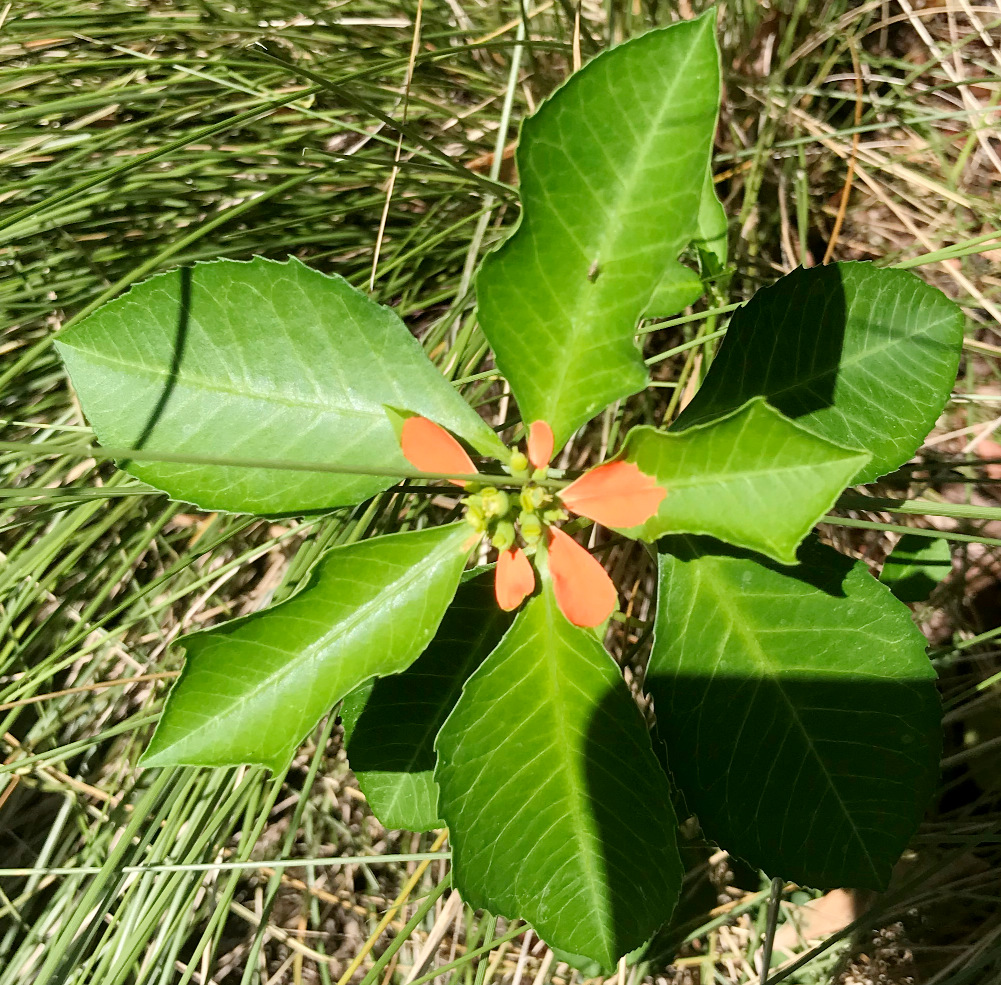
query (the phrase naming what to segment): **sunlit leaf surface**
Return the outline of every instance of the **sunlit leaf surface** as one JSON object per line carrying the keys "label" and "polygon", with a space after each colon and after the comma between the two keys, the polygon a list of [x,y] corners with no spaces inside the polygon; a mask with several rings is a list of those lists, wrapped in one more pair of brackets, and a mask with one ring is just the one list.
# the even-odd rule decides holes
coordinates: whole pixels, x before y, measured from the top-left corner
{"label": "sunlit leaf surface", "polygon": [[[504,453],[493,432],[428,360],[415,339],[392,310],[374,303],[340,277],[323,275],[293,259],[283,263],[257,258],[249,262],[217,261],[166,273],[139,285],[61,335],[56,343],[97,437],[106,446],[194,456],[345,466],[349,468],[412,469],[404,457],[386,407],[419,414],[434,420],[490,456]],[[140,459],[126,464],[130,472],[173,497],[209,509],[256,513],[294,513],[360,502],[395,482],[394,477],[200,464],[176,464]]]}
{"label": "sunlit leaf surface", "polygon": [[648,33],[599,56],[572,77],[523,126],[516,159],[521,182],[522,217],[514,234],[484,261],[477,283],[480,322],[526,421],[545,420],[552,425],[559,448],[575,429],[614,400],[644,388],[648,377],[634,335],[642,313],[661,314],[692,299],[693,281],[678,270],[677,257],[698,233],[700,205],[716,121],[719,95],[719,68],[712,14]]}
{"label": "sunlit leaf surface", "polygon": [[348,760],[372,809],[385,827],[421,831],[441,826],[437,786],[433,774],[435,764],[434,739],[455,704],[465,681],[497,644],[513,618],[495,605],[492,572],[487,572],[460,586],[427,650],[405,671],[368,682],[348,695],[341,707]]}
{"label": "sunlit leaf surface", "polygon": [[642,525],[624,529],[628,535],[650,540],[671,532],[708,534],[734,544],[762,552],[786,563],[795,563],[795,549],[868,459],[868,453],[842,447],[803,429],[758,398],[726,418],[679,433],[640,426],[629,433],[622,456],[668,491],[655,515]]}
{"label": "sunlit leaf surface", "polygon": [[527,919],[550,945],[596,961],[608,973],[621,955],[640,945],[671,913],[680,887],[681,867],[675,841],[675,822],[667,780],[652,751],[648,730],[615,664],[592,633],[572,626],[560,612],[549,585],[522,610],[498,647],[472,676],[437,739],[441,810],[452,840],[455,884],[469,905]]}
{"label": "sunlit leaf surface", "polygon": [[430,642],[455,591],[467,556],[468,526],[462,523],[419,531],[393,534],[330,550],[316,566],[307,585],[293,597],[277,606],[182,639],[186,655],[184,670],[172,690],[142,765],[231,765],[255,762],[275,770],[283,768],[304,736],[335,703],[368,678],[405,670]]}
{"label": "sunlit leaf surface", "polygon": [[956,379],[964,322],[962,311],[954,302],[910,272],[876,267],[866,262],[849,262],[796,270],[759,292],[732,316],[726,336],[700,390],[672,427],[678,430],[719,418],[759,395],[813,433],[844,446],[871,451],[872,460],[860,467],[854,482],[869,482],[909,460],[935,423]]}

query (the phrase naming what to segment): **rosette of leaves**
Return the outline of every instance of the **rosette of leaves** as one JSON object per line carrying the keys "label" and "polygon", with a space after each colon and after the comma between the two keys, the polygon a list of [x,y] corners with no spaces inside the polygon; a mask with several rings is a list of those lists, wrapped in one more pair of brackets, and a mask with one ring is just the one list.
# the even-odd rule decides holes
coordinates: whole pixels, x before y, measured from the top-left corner
{"label": "rosette of leaves", "polygon": [[[449,828],[456,886],[471,905],[529,921],[550,945],[610,969],[670,917],[681,883],[672,782],[711,839],[769,873],[814,886],[882,887],[920,817],[937,778],[939,711],[934,675],[908,610],[864,568],[816,540],[810,531],[846,486],[872,480],[909,460],[940,413],[955,375],[963,326],[958,307],[910,273],[851,262],[792,272],[738,310],[698,393],[671,428],[636,427],[615,457],[569,486],[548,465],[552,452],[605,406],[643,390],[648,378],[636,335],[639,319],[679,312],[704,292],[699,269],[725,260],[725,221],[708,176],[719,98],[718,54],[709,16],[648,33],[597,56],[524,123],[517,155],[523,212],[514,233],[483,262],[477,281],[479,320],[531,436],[527,452],[509,449],[430,362],[395,312],[295,260],[206,263],[154,277],[62,334],[57,344],[97,438],[122,453],[120,466],[173,498],[207,509],[287,516],[357,504],[410,475],[465,483],[467,521],[380,536],[327,551],[300,592],[278,605],[180,640],[186,659],[143,760],[144,766],[259,764],[282,771],[306,734],[342,699],[349,757],[377,815],[390,827]],[[558,526],[571,511],[650,545],[660,563],[656,623],[647,676],[670,777],[628,689],[595,628],[617,603],[597,560]],[[482,535],[500,550],[499,577],[464,570]]]}

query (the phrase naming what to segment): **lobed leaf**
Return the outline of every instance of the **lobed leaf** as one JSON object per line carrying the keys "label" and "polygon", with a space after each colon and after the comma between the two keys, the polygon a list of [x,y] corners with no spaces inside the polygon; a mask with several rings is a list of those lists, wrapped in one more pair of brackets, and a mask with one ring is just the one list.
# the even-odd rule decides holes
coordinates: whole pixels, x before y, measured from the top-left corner
{"label": "lobed leaf", "polygon": [[869,458],[868,453],[847,449],[805,430],[759,398],[721,419],[677,434],[648,427],[634,428],[628,436],[621,456],[668,491],[654,516],[641,525],[622,529],[627,535],[650,541],[669,533],[707,534],[736,545],[759,551],[789,565],[796,562],[796,547],[833,504],[846,485]]}
{"label": "lobed leaf", "polygon": [[330,550],[317,564],[306,587],[284,603],[180,640],[187,654],[184,669],[172,689],[151,743],[140,761],[142,766],[261,764],[277,772],[285,767],[302,739],[339,700],[369,678],[398,672],[409,666],[431,640],[456,590],[468,552],[469,526],[459,523],[441,527],[384,536]]}
{"label": "lobed leaf", "polygon": [[523,126],[517,153],[523,212],[514,234],[484,261],[476,283],[480,323],[495,352],[497,364],[510,383],[524,421],[549,421],[560,447],[577,428],[611,402],[644,388],[648,375],[635,340],[637,320],[652,303],[656,315],[691,297],[692,279],[680,273],[677,257],[699,232],[700,205],[718,111],[719,68],[712,13],[643,35],[600,55],[571,77]]}
{"label": "lobed leaf", "polygon": [[868,482],[898,467],[912,456],[935,423],[955,381],[965,323],[959,306],[908,271],[878,268],[867,262],[850,262],[796,270],[759,292],[732,316],[726,336],[702,386],[671,428],[680,431],[727,415],[753,397],[760,396],[814,434],[841,445],[868,450],[873,455],[853,479],[855,483]]}
{"label": "lobed leaf", "polygon": [[489,571],[461,584],[430,645],[413,664],[399,673],[368,681],[346,697],[341,709],[348,760],[375,815],[386,828],[422,831],[442,826],[438,804],[438,787],[433,775],[435,763],[434,738],[456,702],[465,681],[495,647],[513,619],[496,606],[493,593],[492,575]]}
{"label": "lobed leaf", "polygon": [[529,601],[497,648],[466,683],[458,703],[440,731],[437,741],[441,812],[451,834],[454,884],[469,904],[501,915],[526,918],[549,945],[598,962],[608,973],[619,957],[648,939],[674,908],[682,877],[668,782],[652,751],[648,730],[615,664],[592,633],[573,627],[559,611],[549,582]]}
{"label": "lobed leaf", "polygon": [[903,606],[858,563],[813,540],[801,547],[799,567],[786,568],[705,538],[675,537],[661,541],[659,602],[646,687],[655,700],[658,730],[665,741],[673,774],[707,834],[726,849],[771,874],[812,886],[884,889],[893,866],[916,829],[937,781],[940,743],[940,707],[933,669],[925,653],[925,641]]}
{"label": "lobed leaf", "polygon": [[[171,271],[142,283],[60,335],[56,344],[99,442],[107,446],[198,456],[383,469],[408,469],[387,406],[426,416],[456,433],[486,455],[504,456],[504,448],[492,431],[433,366],[394,311],[373,302],[342,279],[312,270],[293,258],[280,263],[258,257],[248,262],[222,260]],[[173,497],[207,509],[266,514],[296,513],[358,503],[395,482],[394,477],[268,468],[164,463],[142,459],[122,463],[129,472]]]}

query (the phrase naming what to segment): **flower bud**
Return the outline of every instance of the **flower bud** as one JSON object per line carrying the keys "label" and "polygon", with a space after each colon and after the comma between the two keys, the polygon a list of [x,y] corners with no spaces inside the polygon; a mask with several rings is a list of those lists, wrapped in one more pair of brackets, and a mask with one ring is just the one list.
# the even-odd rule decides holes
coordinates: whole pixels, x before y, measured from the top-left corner
{"label": "flower bud", "polygon": [[478,532],[483,533],[486,528],[486,519],[481,508],[474,504],[467,504],[466,512],[464,518],[465,522]]}
{"label": "flower bud", "polygon": [[541,537],[542,533],[542,524],[537,514],[533,512],[521,512],[519,519],[519,523],[522,536],[527,544],[533,545],[537,543]]}
{"label": "flower bud", "polygon": [[522,452],[515,450],[511,455],[509,466],[511,473],[516,476],[528,474],[529,462],[527,458]]}
{"label": "flower bud", "polygon": [[494,534],[491,538],[491,544],[499,550],[504,551],[511,547],[515,541],[515,529],[513,524],[509,521],[502,521],[497,524]]}
{"label": "flower bud", "polygon": [[568,515],[565,510],[558,508],[552,508],[544,512],[542,516],[543,520],[547,523],[558,523],[567,519]]}

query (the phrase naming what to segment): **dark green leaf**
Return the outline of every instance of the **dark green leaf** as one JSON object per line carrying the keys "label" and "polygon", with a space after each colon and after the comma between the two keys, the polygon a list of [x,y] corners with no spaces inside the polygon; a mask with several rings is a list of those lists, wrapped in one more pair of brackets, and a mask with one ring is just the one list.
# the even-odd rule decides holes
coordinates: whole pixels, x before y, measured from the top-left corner
{"label": "dark green leaf", "polygon": [[760,551],[788,564],[796,563],[796,548],[868,458],[868,453],[845,449],[798,426],[759,398],[725,418],[678,433],[642,427],[631,430],[621,455],[668,490],[657,513],[643,525],[623,531],[632,537],[653,540],[669,532],[707,534],[737,545]]}
{"label": "dark green leaf", "polygon": [[916,535],[904,535],[886,559],[880,574],[880,581],[887,585],[896,597],[907,604],[925,601],[937,585],[950,574],[952,566],[951,548],[947,540],[940,538],[932,538]]}
{"label": "dark green leaf", "polygon": [[[369,300],[340,277],[325,275],[291,259],[283,264],[255,257],[251,262],[215,261],[162,274],[134,288],[60,336],[57,345],[97,438],[106,446],[202,456],[392,469],[410,467],[402,456],[386,407],[422,414],[450,429],[487,455],[503,455],[503,445],[431,363],[395,313]],[[175,498],[209,509],[256,513],[294,513],[356,503],[393,484],[393,477],[229,466],[178,464],[138,460],[128,463],[128,471]]]}
{"label": "dark green leaf", "polygon": [[839,445],[869,450],[874,458],[855,477],[855,482],[868,482],[906,462],[918,448],[940,414],[955,379],[963,333],[963,314],[956,304],[908,271],[878,268],[869,263],[853,262],[796,270],[756,294],[748,304],[734,313],[723,343],[700,390],[672,428],[680,430],[721,417],[759,394],[802,426]]}
{"label": "dark green leaf", "polygon": [[681,871],[668,783],[652,751],[648,730],[615,664],[592,633],[572,626],[557,608],[549,583],[525,606],[498,647],[469,680],[437,739],[440,809],[451,833],[455,885],[469,904],[504,916],[527,918],[549,945],[595,961],[608,973],[619,957],[643,943],[671,913],[680,887]]}
{"label": "dark green leaf", "polygon": [[186,654],[184,671],[172,689],[155,734],[141,762],[142,766],[262,764],[277,772],[285,766],[303,738],[335,703],[368,678],[405,670],[430,642],[456,589],[465,562],[470,531],[466,524],[460,524],[390,535],[332,549],[316,565],[305,588],[280,605],[182,639]]}
{"label": "dark green leaf", "polygon": [[940,741],[940,708],[934,673],[909,611],[870,575],[864,563],[855,563],[814,540],[803,543],[800,566],[788,569],[708,539],[677,537],[661,541],[659,598],[654,643],[647,679],[673,774],[708,835],[726,849],[766,872],[812,886],[885,888],[892,868],[917,826],[937,781]]}
{"label": "dark green leaf", "polygon": [[496,646],[512,618],[495,604],[492,569],[461,585],[427,650],[405,671],[364,683],[344,700],[342,711],[348,759],[373,812],[385,827],[421,831],[443,826],[438,812],[438,788],[433,776],[435,762],[434,741],[439,729],[454,706],[465,681]]}
{"label": "dark green leaf", "polygon": [[523,209],[516,232],[484,261],[477,283],[480,322],[526,421],[547,420],[560,447],[575,429],[611,402],[645,387],[648,375],[635,340],[636,323],[681,252],[697,234],[701,196],[714,133],[719,97],[719,67],[711,14],[637,37],[599,56],[572,77],[523,126],[517,154]]}

